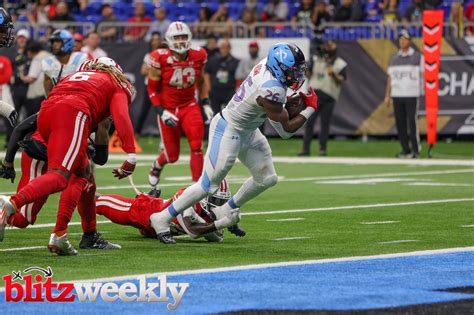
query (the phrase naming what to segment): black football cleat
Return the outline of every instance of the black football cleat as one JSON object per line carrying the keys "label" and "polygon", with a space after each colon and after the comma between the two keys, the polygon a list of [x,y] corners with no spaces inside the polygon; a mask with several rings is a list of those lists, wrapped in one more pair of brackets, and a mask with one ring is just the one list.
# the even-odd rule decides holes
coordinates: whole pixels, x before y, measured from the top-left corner
{"label": "black football cleat", "polygon": [[165,232],[156,234],[158,239],[161,243],[166,244],[176,244],[176,241],[171,234],[171,232],[169,231]]}
{"label": "black football cleat", "polygon": [[162,189],[154,187],[156,188],[152,188],[147,194],[148,195],[151,197],[155,198],[159,198],[161,194],[161,190]]}
{"label": "black football cleat", "polygon": [[96,232],[92,233],[84,233],[81,239],[79,246],[82,249],[102,249],[106,250],[121,249],[121,245],[111,243],[104,239],[99,232]]}
{"label": "black football cleat", "polygon": [[246,235],[246,231],[241,228],[239,224],[236,224],[228,228],[228,231],[233,234],[239,237],[244,237]]}

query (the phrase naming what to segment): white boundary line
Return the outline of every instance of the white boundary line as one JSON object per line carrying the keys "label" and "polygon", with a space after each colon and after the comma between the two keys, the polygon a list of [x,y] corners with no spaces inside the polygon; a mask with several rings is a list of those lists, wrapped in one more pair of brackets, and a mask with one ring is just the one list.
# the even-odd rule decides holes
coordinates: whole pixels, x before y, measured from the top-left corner
{"label": "white boundary line", "polygon": [[[376,255],[362,256],[357,256],[323,259],[313,260],[293,261],[270,263],[254,264],[224,267],[188,270],[169,272],[162,272],[139,274],[123,276],[109,277],[90,279],[78,280],[73,280],[68,282],[80,283],[89,282],[108,282],[115,281],[136,280],[139,276],[144,276],[148,278],[155,277],[159,275],[173,276],[228,272],[237,271],[263,269],[268,268],[283,267],[301,265],[328,264],[326,263],[346,262],[361,261],[381,259],[386,259],[419,256],[425,256],[446,254],[468,252],[474,252],[474,246],[469,247],[463,247],[429,250]],[[0,287],[0,292],[4,291],[5,287]]]}
{"label": "white boundary line", "polygon": [[286,219],[269,219],[265,221],[270,222],[280,222],[297,221],[301,221],[306,219],[304,218],[288,218]]}

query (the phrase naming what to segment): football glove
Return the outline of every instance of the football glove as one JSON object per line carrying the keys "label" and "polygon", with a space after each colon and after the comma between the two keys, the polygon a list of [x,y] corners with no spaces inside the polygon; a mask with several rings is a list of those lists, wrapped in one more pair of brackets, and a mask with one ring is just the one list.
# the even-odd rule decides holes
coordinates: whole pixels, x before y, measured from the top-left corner
{"label": "football glove", "polygon": [[318,106],[317,105],[318,98],[313,88],[310,88],[309,90],[309,94],[305,94],[304,92],[299,92],[299,94],[303,99],[307,107],[310,107],[314,109],[315,110],[317,110]]}
{"label": "football glove", "polygon": [[124,162],[120,168],[114,168],[112,172],[115,175],[113,176],[119,178],[117,179],[122,179],[132,174],[135,168],[136,162],[136,155],[134,154],[129,154],[129,158],[125,161]]}
{"label": "football glove", "polygon": [[15,126],[17,122],[18,114],[15,110],[13,106],[3,101],[0,101],[0,115],[1,115],[6,118],[7,118],[12,127],[14,127]]}
{"label": "football glove", "polygon": [[9,167],[4,165],[6,164],[2,163],[1,162],[0,171],[0,178],[9,179],[11,179],[12,184],[13,183],[16,176],[16,173],[14,167]]}
{"label": "football glove", "polygon": [[204,112],[206,120],[205,119],[205,124],[210,124],[211,121],[214,115],[214,113],[210,105],[210,103],[209,99],[206,98],[201,101]]}
{"label": "football glove", "polygon": [[164,110],[161,116],[161,120],[168,126],[172,127],[176,127],[179,121],[178,117],[166,110]]}

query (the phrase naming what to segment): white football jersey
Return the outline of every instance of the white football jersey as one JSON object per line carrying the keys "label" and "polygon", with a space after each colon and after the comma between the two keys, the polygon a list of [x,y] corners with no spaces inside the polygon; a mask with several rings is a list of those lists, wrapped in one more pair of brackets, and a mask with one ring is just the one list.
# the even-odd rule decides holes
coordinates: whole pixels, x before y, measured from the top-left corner
{"label": "white football jersey", "polygon": [[[80,65],[88,59],[88,54],[81,52],[73,52],[70,57],[68,63],[64,66],[61,72],[61,64],[56,57],[52,55],[47,57],[48,58],[43,59],[42,64],[42,69],[45,74],[56,84],[62,79],[78,70]],[[59,74],[61,76],[58,78]]]}
{"label": "white football jersey", "polygon": [[287,87],[280,83],[271,73],[266,67],[267,58],[265,58],[258,63],[243,82],[229,103],[222,111],[224,119],[235,129],[241,131],[254,131],[264,122],[267,117],[265,111],[261,106],[257,104],[257,98],[260,96],[269,100],[284,104],[286,100]]}

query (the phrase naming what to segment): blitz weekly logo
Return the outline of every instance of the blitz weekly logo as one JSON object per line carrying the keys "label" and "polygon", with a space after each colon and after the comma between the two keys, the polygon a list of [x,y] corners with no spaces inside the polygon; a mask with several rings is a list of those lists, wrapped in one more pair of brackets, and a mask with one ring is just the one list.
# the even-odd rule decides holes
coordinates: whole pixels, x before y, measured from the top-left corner
{"label": "blitz weekly logo", "polygon": [[[94,302],[100,297],[103,301],[108,302],[122,301],[125,302],[167,302],[167,308],[170,310],[176,310],[180,304],[185,293],[189,286],[189,283],[172,283],[167,281],[166,275],[158,275],[156,279],[147,278],[144,276],[137,276],[136,281],[132,282],[125,282],[120,284],[113,282],[53,282],[53,270],[49,266],[45,269],[36,266],[20,271],[14,271],[10,274],[1,277],[5,283],[5,302],[72,302],[76,301],[81,302]],[[167,297],[170,292],[171,298]]]}

